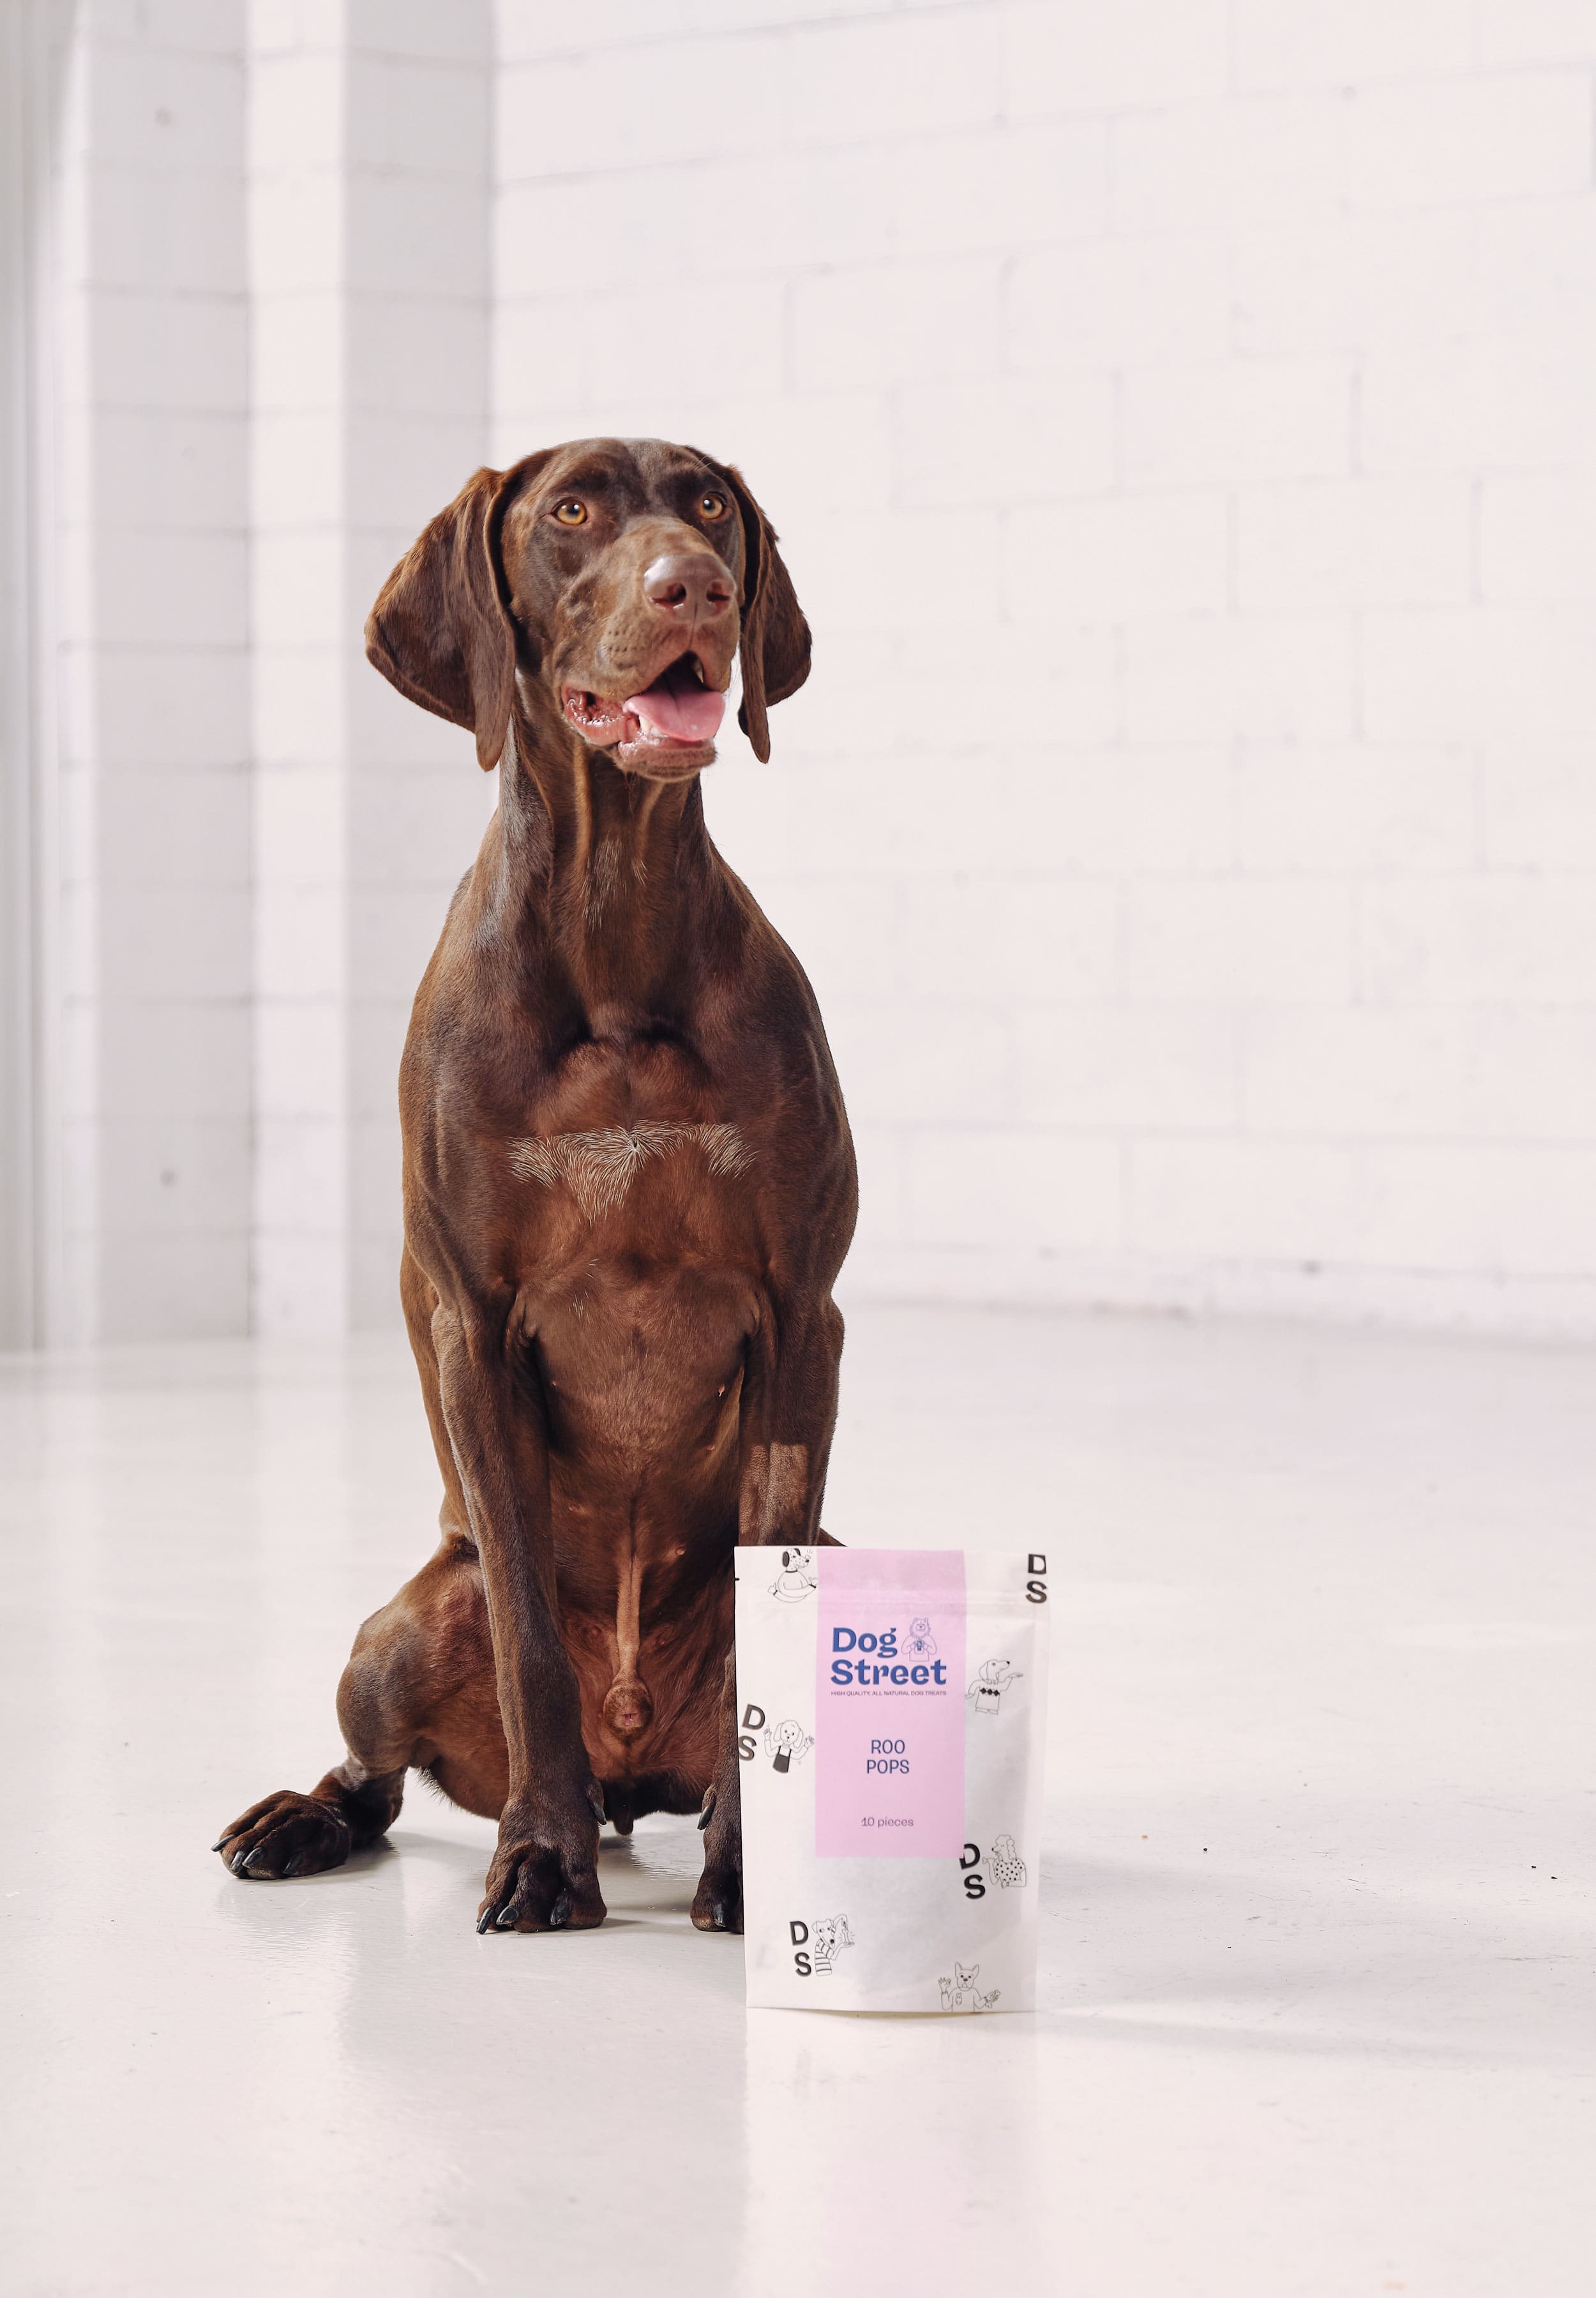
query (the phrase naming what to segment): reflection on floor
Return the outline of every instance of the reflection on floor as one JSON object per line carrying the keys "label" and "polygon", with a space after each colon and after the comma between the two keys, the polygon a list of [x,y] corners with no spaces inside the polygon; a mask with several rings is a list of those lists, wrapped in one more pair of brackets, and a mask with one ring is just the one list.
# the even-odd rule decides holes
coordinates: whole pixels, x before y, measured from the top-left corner
{"label": "reflection on floor", "polygon": [[271,1786],[310,1784],[336,1751],[331,1692],[352,1631],[428,1550],[437,1492],[418,1393],[401,1343],[168,1349],[81,1360],[0,1360],[0,1690],[5,1734],[2,1987],[9,1996],[0,2236],[7,2290],[33,2294],[578,2292],[820,2298],[845,2290],[1340,2298],[1365,2292],[1557,2298],[1589,2288],[1593,2014],[1590,1979],[1596,1361],[1587,1355],[1249,1327],[861,1309],[852,1318],[827,1525],[849,1543],[1045,1546],[1057,1593],[1042,2001],[1037,2016],[945,2022],[743,2012],[739,1945],[687,1926],[699,1839],[690,1823],[651,1821],[601,1855],[611,1921],[591,1936],[477,1939],[472,1925],[492,1831],[415,1787],[388,1847],[309,1883],[241,1885],[206,1851],[219,1823]]}

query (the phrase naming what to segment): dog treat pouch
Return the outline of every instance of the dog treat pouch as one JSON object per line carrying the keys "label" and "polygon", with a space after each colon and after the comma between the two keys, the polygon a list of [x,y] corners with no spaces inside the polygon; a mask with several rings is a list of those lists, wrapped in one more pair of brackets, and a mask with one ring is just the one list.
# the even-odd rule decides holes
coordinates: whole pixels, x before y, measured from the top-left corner
{"label": "dog treat pouch", "polygon": [[896,2013],[1021,2011],[1033,2006],[1048,1637],[1046,1555],[1038,1553],[740,1547],[736,1552],[736,1662],[748,2003],[752,2005]]}

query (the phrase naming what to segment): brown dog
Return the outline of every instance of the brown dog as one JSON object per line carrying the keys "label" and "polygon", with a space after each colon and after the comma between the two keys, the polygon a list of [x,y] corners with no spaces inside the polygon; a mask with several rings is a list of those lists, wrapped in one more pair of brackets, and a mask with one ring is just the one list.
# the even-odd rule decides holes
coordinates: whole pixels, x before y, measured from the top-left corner
{"label": "brown dog", "polygon": [[852,1145],[823,1027],[805,974],[708,839],[699,792],[740,641],[742,723],[759,758],[769,757],[766,711],[806,678],[810,636],[768,524],[735,470],[661,442],[586,441],[477,475],[393,570],[367,624],[368,658],[412,701],[473,731],[484,768],[502,763],[500,805],[418,994],[401,1075],[406,1232],[401,1289],[444,1486],[438,1551],[358,1636],[336,1701],[349,1756],[308,1795],[278,1790],[235,1821],[217,1847],[243,1877],[302,1876],[335,1866],[392,1824],[413,1765],[466,1808],[500,1822],[478,1930],[598,1924],[597,1829],[656,1810],[702,1813],[707,1856],[691,1915],[699,1928],[741,1929],[740,1839],[731,1647],[734,1544],[815,1542],[834,1419],[843,1326],[831,1291],[851,1238],[857,1201]]}

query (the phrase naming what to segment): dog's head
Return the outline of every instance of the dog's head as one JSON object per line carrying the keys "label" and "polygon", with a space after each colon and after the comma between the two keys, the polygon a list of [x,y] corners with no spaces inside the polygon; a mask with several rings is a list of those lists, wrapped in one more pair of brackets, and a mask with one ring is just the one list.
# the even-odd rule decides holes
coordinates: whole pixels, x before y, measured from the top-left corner
{"label": "dog's head", "polygon": [[733,660],[740,657],[743,698],[739,718],[758,757],[769,758],[766,707],[797,690],[809,673],[811,639],[771,527],[738,472],[690,448],[653,441],[587,440],[542,451],[503,472],[483,469],[428,526],[387,579],[366,626],[368,658],[410,700],[475,732],[480,764],[491,769],[502,755],[518,679],[590,747],[607,748],[624,769],[663,781],[687,777],[712,761]]}

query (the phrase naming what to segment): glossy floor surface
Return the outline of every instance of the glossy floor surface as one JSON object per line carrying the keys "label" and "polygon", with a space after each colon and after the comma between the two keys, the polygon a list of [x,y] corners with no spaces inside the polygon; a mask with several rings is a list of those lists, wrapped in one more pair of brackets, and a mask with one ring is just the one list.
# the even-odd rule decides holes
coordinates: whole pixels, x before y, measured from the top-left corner
{"label": "glossy floor surface", "polygon": [[1096,2298],[1344,2298],[1397,2290],[1439,2298],[1584,2298],[1596,2234],[1596,2023],[1591,1927],[1596,1657],[1596,1357],[1269,1328],[861,1309],[852,1318],[827,1525],[849,1543],[1045,1545],[1055,1585],[1054,1725],[1039,2013],[947,2021],[744,2012],[739,1942],[688,1927],[698,1839],[690,1823],[653,1821],[601,1854],[610,1922],[592,1935],[477,1938],[472,1925],[492,1831],[415,1786],[387,1847],[305,1883],[241,1884],[206,1849],[222,1821],[272,1786],[310,1784],[336,1752],[331,1694],[352,1629],[427,1552],[437,1494],[418,1395],[401,1345],[373,1341],[333,1352],[227,1345],[69,1360],[1,1360],[4,2112],[0,2285],[9,2294],[619,2293],[649,2298],[1048,2291]]}

